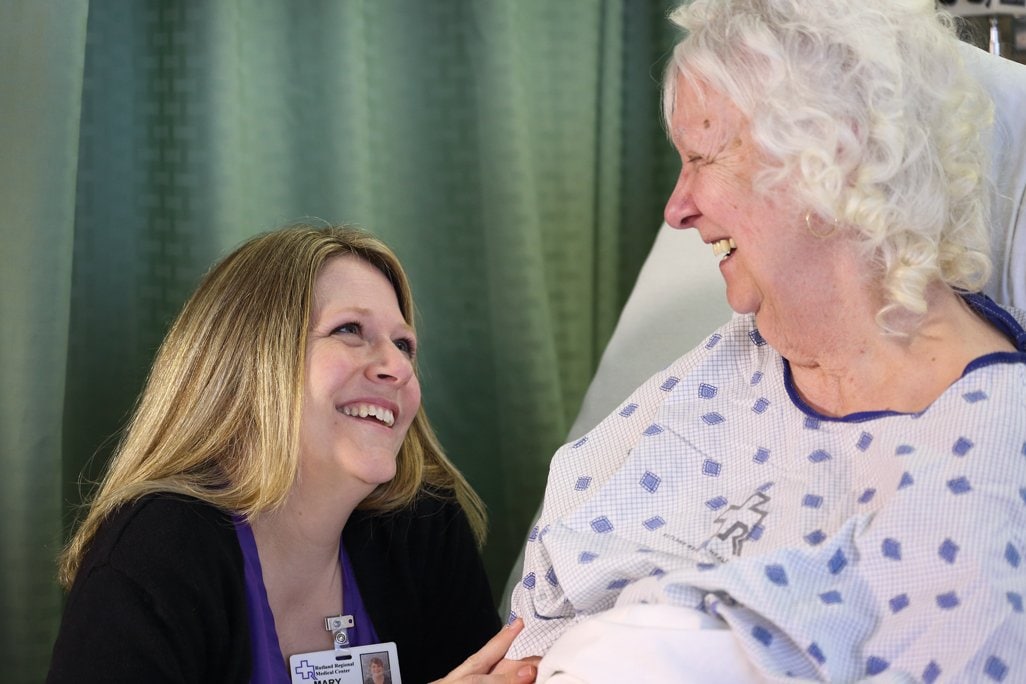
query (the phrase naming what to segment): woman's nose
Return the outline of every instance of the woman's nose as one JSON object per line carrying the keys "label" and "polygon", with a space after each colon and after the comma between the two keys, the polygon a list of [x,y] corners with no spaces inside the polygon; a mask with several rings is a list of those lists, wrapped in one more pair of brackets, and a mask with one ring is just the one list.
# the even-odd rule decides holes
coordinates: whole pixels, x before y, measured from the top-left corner
{"label": "woman's nose", "polygon": [[673,228],[681,229],[690,227],[693,219],[697,216],[698,212],[693,200],[691,185],[692,176],[684,168],[681,172],[664,208],[664,221]]}
{"label": "woman's nose", "polygon": [[405,384],[410,380],[414,373],[412,360],[405,352],[400,349],[390,340],[386,340],[375,345],[371,362],[368,366],[368,373],[373,380]]}

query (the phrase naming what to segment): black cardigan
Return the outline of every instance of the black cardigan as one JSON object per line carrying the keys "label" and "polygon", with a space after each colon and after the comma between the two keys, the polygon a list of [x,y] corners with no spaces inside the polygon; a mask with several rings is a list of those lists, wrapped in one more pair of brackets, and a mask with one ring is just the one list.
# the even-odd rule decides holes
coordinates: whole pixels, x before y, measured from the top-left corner
{"label": "black cardigan", "polygon": [[[69,595],[53,654],[47,682],[248,682],[251,657],[242,554],[230,516],[213,506],[191,499],[156,494],[122,508],[103,525],[85,557]],[[411,508],[382,516],[355,511],[342,535],[363,598],[380,640],[396,642],[404,681],[419,684],[443,677],[497,631],[500,623],[467,519],[457,503],[422,495]]]}

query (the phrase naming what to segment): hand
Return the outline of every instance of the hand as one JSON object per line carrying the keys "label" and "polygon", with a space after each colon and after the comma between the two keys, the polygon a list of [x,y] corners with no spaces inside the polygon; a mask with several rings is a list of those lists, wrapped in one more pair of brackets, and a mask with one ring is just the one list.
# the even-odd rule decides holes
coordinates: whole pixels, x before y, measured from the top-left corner
{"label": "hand", "polygon": [[505,659],[504,656],[515,638],[523,628],[523,622],[519,618],[501,630],[484,645],[479,651],[472,655],[443,679],[437,681],[433,684],[528,684],[535,681],[537,671],[536,664],[541,659],[536,657],[518,661]]}

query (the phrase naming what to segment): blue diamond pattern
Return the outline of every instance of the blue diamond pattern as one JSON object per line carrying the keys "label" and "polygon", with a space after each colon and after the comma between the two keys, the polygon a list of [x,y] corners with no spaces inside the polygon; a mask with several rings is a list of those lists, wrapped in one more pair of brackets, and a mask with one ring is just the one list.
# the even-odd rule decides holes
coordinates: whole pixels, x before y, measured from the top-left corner
{"label": "blue diamond pattern", "polygon": [[638,408],[638,404],[634,403],[628,403],[619,413],[620,416],[626,418],[631,416]]}
{"label": "blue diamond pattern", "polygon": [[721,472],[721,464],[711,459],[708,459],[703,462],[702,471],[703,475],[711,477],[718,477]]}
{"label": "blue diamond pattern", "polygon": [[812,532],[811,532],[804,537],[805,541],[810,545],[815,546],[823,542],[826,538],[825,533],[818,529]]}
{"label": "blue diamond pattern", "polygon": [[971,486],[967,478],[964,476],[947,481],[947,486],[953,494],[958,495],[971,491]]}
{"label": "blue diamond pattern", "polygon": [[820,594],[820,598],[823,603],[829,605],[843,603],[842,595],[837,590],[833,590]]}
{"label": "blue diamond pattern", "polygon": [[641,479],[639,483],[644,489],[651,493],[655,493],[659,487],[661,482],[661,478],[650,471],[646,471]]}
{"label": "blue diamond pattern", "polygon": [[750,385],[754,386],[759,384],[763,380],[764,375],[762,371],[756,371],[752,376],[750,380]]}
{"label": "blue diamond pattern", "polygon": [[524,576],[522,584],[525,588],[529,589],[533,589],[536,584],[536,578],[535,573],[531,572]]}
{"label": "blue diamond pattern", "polygon": [[957,607],[960,603],[958,598],[956,592],[952,591],[937,595],[936,600],[938,606],[943,609],[948,610]]}
{"label": "blue diamond pattern", "polygon": [[810,494],[806,494],[803,499],[802,506],[816,509],[820,508],[823,502],[823,497],[818,495]]}
{"label": "blue diamond pattern", "polygon": [[656,424],[652,424],[643,431],[643,434],[647,436],[654,436],[659,434],[663,432],[663,428]]}
{"label": "blue diamond pattern", "polygon": [[912,453],[916,450],[910,445],[899,445],[896,449],[895,454],[899,456],[907,455]]}
{"label": "blue diamond pattern", "polygon": [[576,482],[574,488],[577,491],[582,491],[586,490],[590,485],[593,479],[589,476],[580,476]]}
{"label": "blue diamond pattern", "polygon": [[[760,464],[764,463],[769,459],[770,453],[768,449],[760,447],[758,448],[756,453],[753,457],[753,461]],[[1024,493],[1024,501],[1026,501],[1026,493]]]}
{"label": "blue diamond pattern", "polygon": [[550,566],[548,570],[545,575],[545,579],[546,579],[548,583],[557,588],[559,585],[557,577],[553,567]]}
{"label": "blue diamond pattern", "polygon": [[770,403],[768,399],[764,398],[758,398],[752,408],[752,411],[757,414],[761,414],[766,411]]}
{"label": "blue diamond pattern", "polygon": [[899,490],[903,489],[915,483],[909,472],[904,472],[902,476],[897,488]]}
{"label": "blue diamond pattern", "polygon": [[757,329],[753,329],[753,330],[749,332],[749,338],[754,345],[759,346],[764,346],[766,342]]}
{"label": "blue diamond pattern", "polygon": [[975,403],[979,401],[986,400],[988,397],[984,391],[980,390],[976,390],[964,394],[963,397],[966,402],[971,403]]}
{"label": "blue diamond pattern", "polygon": [[866,432],[862,432],[855,446],[861,451],[866,451],[869,447],[873,441],[873,437],[870,433]]}
{"label": "blue diamond pattern", "polygon": [[829,453],[824,450],[818,449],[809,454],[808,460],[814,463],[820,463],[829,460],[831,457]]}
{"label": "blue diamond pattern", "polygon": [[891,538],[885,538],[882,543],[882,552],[884,556],[893,560],[901,560],[901,543]]}
{"label": "blue diamond pattern", "polygon": [[606,516],[601,516],[591,521],[590,525],[593,530],[598,533],[607,533],[613,530],[614,528],[612,524]]}
{"label": "blue diamond pattern", "polygon": [[598,555],[592,552],[584,551],[579,555],[578,562],[581,564],[586,564],[596,559]]}
{"label": "blue diamond pattern", "polygon": [[1019,552],[1010,541],[1006,546],[1004,557],[1006,560],[1012,567],[1017,568],[1019,567],[1021,560],[1021,556]]}
{"label": "blue diamond pattern", "polygon": [[953,454],[960,457],[964,457],[974,445],[972,441],[965,437],[960,437],[954,444],[952,448]]}
{"label": "blue diamond pattern", "polygon": [[866,674],[870,676],[876,675],[888,669],[890,663],[885,659],[875,656],[871,656],[867,659],[866,668]]}
{"label": "blue diamond pattern", "polygon": [[659,516],[653,516],[643,522],[644,527],[648,529],[653,531],[660,528],[666,524],[664,519]]}
{"label": "blue diamond pattern", "polygon": [[714,511],[718,510],[727,504],[728,500],[723,496],[717,496],[705,502],[705,504],[709,509]]}
{"label": "blue diamond pattern", "polygon": [[888,601],[892,613],[898,613],[909,605],[910,601],[907,594],[900,594],[893,597]]}
{"label": "blue diamond pattern", "polygon": [[939,677],[941,673],[941,670],[935,661],[931,661],[924,670],[922,678],[925,684],[933,684]]}
{"label": "blue diamond pattern", "polygon": [[720,414],[716,412],[711,412],[705,414],[701,416],[702,421],[711,426],[720,424],[725,422],[725,418]]}
{"label": "blue diamond pattern", "polygon": [[715,347],[722,339],[722,335],[718,333],[711,336],[707,342],[705,346],[706,349],[711,349]]}
{"label": "blue diamond pattern", "polygon": [[760,625],[756,625],[752,630],[752,637],[767,647],[771,645],[773,638],[772,633]]}
{"label": "blue diamond pattern", "polygon": [[715,397],[718,391],[716,387],[712,385],[705,383],[699,383],[698,393],[699,397],[705,399],[710,399]]}
{"label": "blue diamond pattern", "polygon": [[938,553],[940,557],[950,564],[955,562],[959,549],[958,545],[954,543],[951,539],[946,539],[941,545],[938,550]]}
{"label": "blue diamond pattern", "polygon": [[867,503],[872,500],[876,493],[876,488],[868,488],[862,493],[858,499],[858,503],[863,504]]}
{"label": "blue diamond pattern", "polygon": [[765,566],[765,573],[768,579],[773,583],[779,586],[788,586],[788,579],[785,569],[780,564],[775,564]]}
{"label": "blue diamond pattern", "polygon": [[1022,595],[1016,592],[1007,592],[1006,597],[1011,605],[1014,612],[1020,613],[1024,613],[1024,603]]}
{"label": "blue diamond pattern", "polygon": [[828,567],[831,573],[835,575],[841,572],[845,568],[848,563],[846,556],[839,547],[835,553],[828,562]]}
{"label": "blue diamond pattern", "polygon": [[667,392],[671,391],[679,382],[681,380],[675,376],[669,376],[660,386],[660,390]]}
{"label": "blue diamond pattern", "polygon": [[990,656],[986,662],[984,668],[984,673],[994,681],[1000,682],[1004,680],[1008,672],[1008,667],[1001,659],[996,656]]}

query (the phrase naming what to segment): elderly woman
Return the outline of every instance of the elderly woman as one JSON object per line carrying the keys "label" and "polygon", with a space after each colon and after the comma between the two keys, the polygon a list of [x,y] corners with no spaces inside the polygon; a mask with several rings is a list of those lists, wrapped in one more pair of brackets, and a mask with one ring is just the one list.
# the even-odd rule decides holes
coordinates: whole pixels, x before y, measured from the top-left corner
{"label": "elderly woman", "polygon": [[[950,18],[935,12],[933,0],[696,0],[671,16],[687,33],[675,50],[664,84],[666,122],[684,166],[664,213],[671,227],[696,229],[717,257],[734,319],[642,387],[585,437],[562,448],[553,459],[541,519],[526,543],[524,577],[513,594],[513,612],[528,622],[509,655],[543,655],[576,622],[621,661],[628,655],[641,681],[706,632],[637,630],[641,604],[663,612],[672,606],[696,627],[729,627],[728,641],[753,677],[849,681],[880,674],[926,681],[1026,680],[1026,336],[1023,312],[1004,310],[979,293],[990,271],[980,126],[990,106],[962,66]],[[618,610],[618,638],[602,642],[592,625]],[[674,681],[686,681],[688,663],[680,660]],[[627,644],[645,641],[647,660]]]}
{"label": "elderly woman", "polygon": [[129,426],[86,516],[61,557],[60,578],[70,590],[47,681],[278,682],[337,673],[336,648],[358,655],[360,647],[391,654],[391,676],[421,683],[451,673],[444,681],[531,681],[534,673],[484,675],[502,655],[517,629],[501,631],[474,659],[459,665],[499,627],[477,548],[485,533],[481,501],[443,453],[424,414],[415,363],[414,305],[408,281],[396,256],[380,241],[353,229],[297,226],[251,239],[213,268],[187,303],[162,345]]}

